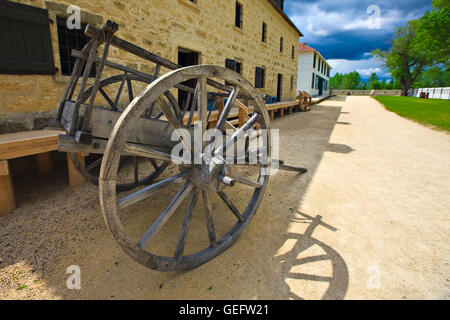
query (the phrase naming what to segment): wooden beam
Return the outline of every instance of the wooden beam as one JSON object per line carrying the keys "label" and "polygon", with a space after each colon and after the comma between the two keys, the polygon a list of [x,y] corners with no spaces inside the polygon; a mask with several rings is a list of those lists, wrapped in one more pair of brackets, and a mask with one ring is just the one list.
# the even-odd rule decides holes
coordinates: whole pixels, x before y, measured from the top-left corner
{"label": "wooden beam", "polygon": [[57,139],[61,131],[55,130],[35,130],[31,131],[6,134],[0,134],[0,160],[6,160],[26,156],[47,152],[57,150]]}
{"label": "wooden beam", "polygon": [[[67,155],[67,161],[68,171],[69,185],[73,187],[82,185],[85,181],[83,177],[78,171],[73,164],[68,154]],[[79,160],[83,165],[84,167],[84,155],[81,153],[77,153],[76,155]]]}
{"label": "wooden beam", "polygon": [[3,216],[13,211],[16,207],[16,205],[13,185],[8,166],[8,161],[0,161],[0,216]]}

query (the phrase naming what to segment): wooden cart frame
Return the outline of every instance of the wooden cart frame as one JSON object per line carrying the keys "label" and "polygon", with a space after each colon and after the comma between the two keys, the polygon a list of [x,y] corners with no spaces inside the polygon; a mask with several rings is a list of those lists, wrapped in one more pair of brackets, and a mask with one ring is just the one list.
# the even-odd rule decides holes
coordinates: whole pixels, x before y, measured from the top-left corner
{"label": "wooden cart frame", "polygon": [[[251,84],[239,74],[225,68],[208,65],[193,66],[185,68],[115,36],[119,25],[108,20],[101,30],[89,25],[84,32],[91,39],[81,51],[71,51],[76,60],[73,71],[59,106],[57,119],[68,134],[59,136],[58,149],[69,153],[74,165],[88,181],[99,185],[101,207],[108,227],[123,250],[139,263],[156,270],[167,271],[192,269],[210,260],[231,246],[250,222],[256,212],[263,197],[270,177],[263,172],[272,166],[270,142],[270,120],[263,98]],[[178,173],[163,179],[159,179],[168,166],[176,162],[171,152],[174,146],[181,142],[193,154],[204,154],[207,143],[201,141],[201,148],[197,151],[188,142],[192,138],[185,133],[198,129],[204,134],[209,125],[225,136],[225,141],[219,148],[223,152],[232,147],[239,137],[245,137],[245,147],[240,164],[232,163],[213,164],[204,160],[197,164],[176,163]],[[119,214],[120,210],[135,205],[166,187],[180,184],[180,188],[168,205],[138,242],[133,241],[122,224]],[[146,249],[151,242],[186,198],[189,199],[174,255],[157,255]],[[184,254],[194,206],[202,195],[209,243],[206,247],[191,254]],[[148,74],[107,60],[111,45],[155,64],[154,73]],[[212,197],[215,193],[236,218],[236,222],[221,238],[216,236],[212,212]],[[250,156],[259,150],[251,150],[250,145],[255,129],[265,129],[268,136],[266,148],[267,162],[249,162]],[[225,191],[232,192],[236,183],[250,188],[250,195],[244,210],[238,209]],[[234,127],[228,120],[229,113],[235,105],[252,113],[239,117],[240,127]],[[125,159],[134,159],[134,169],[126,181],[119,181],[119,175]],[[75,153],[98,154],[96,159],[85,165]],[[254,171],[254,177],[238,175],[236,167],[244,165]],[[305,174],[306,169],[289,166],[277,160],[279,168]],[[120,70],[121,74],[102,79],[104,67]],[[121,95],[125,87],[128,92],[127,107],[120,107]],[[149,161],[152,170],[139,171],[140,160]],[[88,78],[95,63],[97,69],[93,84],[88,87]],[[133,91],[136,81],[147,86],[138,94]],[[175,91],[184,92],[185,101],[180,101],[174,96]],[[108,86],[116,86],[115,97],[111,97],[107,92]],[[105,106],[96,106],[98,96],[103,97],[106,102]],[[185,83],[190,80],[195,80],[197,84],[193,89]],[[162,67],[172,70],[159,78]],[[104,49],[100,58],[96,54],[102,44]],[[170,140],[174,132],[178,135],[179,141]],[[133,191],[125,196],[119,195],[120,191]],[[229,137],[225,135],[225,129],[233,130]],[[214,106],[207,107],[210,100],[218,110],[213,112]]]}

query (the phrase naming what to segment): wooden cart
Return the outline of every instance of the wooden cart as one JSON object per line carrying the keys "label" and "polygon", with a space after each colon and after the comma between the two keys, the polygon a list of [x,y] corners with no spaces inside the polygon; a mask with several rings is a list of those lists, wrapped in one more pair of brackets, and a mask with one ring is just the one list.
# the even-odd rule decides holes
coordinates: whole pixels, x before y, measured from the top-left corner
{"label": "wooden cart", "polygon": [[[192,269],[212,259],[231,246],[247,226],[256,212],[263,198],[269,179],[265,171],[272,166],[270,142],[270,119],[263,99],[253,86],[240,75],[228,69],[210,65],[182,67],[115,36],[118,25],[108,20],[101,30],[89,25],[84,32],[91,39],[82,50],[71,52],[76,59],[73,71],[59,107],[58,120],[68,134],[59,136],[58,149],[69,153],[74,165],[87,181],[99,185],[101,207],[108,227],[123,250],[140,264],[156,270],[167,271]],[[121,221],[119,212],[148,198],[167,187],[176,185],[180,188],[168,205],[138,241],[132,239]],[[190,134],[199,129],[202,135],[209,126],[219,131],[225,141],[218,149],[223,152],[234,147],[239,137],[245,137],[244,152],[238,153],[239,163],[215,163],[201,158],[207,146],[203,140],[197,148]],[[149,244],[168,221],[186,197],[188,202],[174,254],[168,255],[154,254],[147,249]],[[209,244],[193,253],[185,254],[186,241],[190,225],[193,209],[200,194],[203,200],[207,233]],[[154,73],[148,74],[107,60],[111,45],[155,64]],[[216,193],[237,220],[223,236],[217,237],[214,229],[212,198]],[[249,162],[250,155],[260,150],[251,150],[251,143],[256,129],[265,129],[267,133],[266,154],[268,161]],[[192,155],[201,157],[200,165],[180,163],[178,156],[172,154],[173,147],[181,143]],[[244,210],[239,210],[227,194],[237,192],[235,184],[248,187],[250,191]],[[235,127],[227,120],[234,106],[252,111],[239,120],[241,127]],[[102,79],[104,67],[118,70],[122,73]],[[288,166],[277,161],[279,168],[304,173],[306,169]],[[97,73],[92,84],[88,87],[88,78],[95,64]],[[90,154],[85,164],[76,153]],[[159,78],[162,67],[172,70]],[[95,56],[101,45],[104,49],[101,57]],[[174,173],[165,179],[161,175],[170,171]],[[241,167],[247,168],[244,175],[238,174]],[[193,81],[197,84],[193,88],[186,84]],[[179,141],[172,141],[174,133]],[[125,196],[121,191],[128,191]],[[98,103],[101,98],[104,103]]]}

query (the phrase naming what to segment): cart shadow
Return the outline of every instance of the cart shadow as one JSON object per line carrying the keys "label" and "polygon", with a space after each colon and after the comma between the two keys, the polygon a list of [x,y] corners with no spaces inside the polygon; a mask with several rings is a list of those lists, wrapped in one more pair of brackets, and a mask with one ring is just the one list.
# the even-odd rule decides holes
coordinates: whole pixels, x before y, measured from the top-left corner
{"label": "cart shadow", "polygon": [[[297,286],[298,290],[293,289],[293,283],[297,280],[303,280],[303,284],[308,281],[310,286],[317,282],[321,282],[328,285],[326,290],[320,298],[325,300],[330,299],[343,299],[347,291],[349,278],[348,271],[345,261],[336,250],[311,236],[317,227],[322,226],[334,232],[336,228],[322,221],[322,216],[318,215],[313,217],[298,211],[292,211],[293,215],[298,216],[293,218],[293,222],[310,223],[303,234],[291,233],[286,234],[287,237],[286,242],[291,241],[295,243],[290,250],[276,257],[280,264],[284,272],[284,277],[286,284],[285,290],[289,291],[289,299],[306,299],[296,291],[301,291],[301,285]],[[331,267],[331,275],[325,275],[306,272],[294,272],[310,263],[309,270],[314,269],[314,263],[330,261]],[[307,254],[308,250],[314,246],[320,248],[321,252],[314,254]],[[299,258],[304,252],[307,255]],[[297,218],[299,216],[304,218]]]}

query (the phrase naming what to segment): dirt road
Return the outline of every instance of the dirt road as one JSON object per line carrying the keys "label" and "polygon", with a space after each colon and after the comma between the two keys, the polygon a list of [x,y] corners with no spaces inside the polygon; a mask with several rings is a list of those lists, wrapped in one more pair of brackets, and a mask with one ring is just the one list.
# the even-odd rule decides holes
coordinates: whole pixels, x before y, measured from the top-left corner
{"label": "dirt road", "polygon": [[[281,129],[281,158],[287,162],[309,168],[309,172],[301,177],[286,171],[272,177],[264,200],[255,218],[236,244],[216,259],[191,272],[161,273],[141,267],[121,251],[106,228],[100,212],[96,188],[88,185],[73,189],[67,187],[63,175],[41,180],[16,182],[18,208],[13,214],[0,219],[0,298],[104,299],[323,299],[450,299],[450,135],[424,127],[389,112],[369,97],[336,97],[313,107],[311,112],[288,115],[273,122],[273,127]],[[81,272],[82,290],[68,290],[66,286],[66,269],[71,265],[79,265]],[[144,205],[135,214],[137,224],[141,223],[139,214],[145,215],[147,209]]]}

